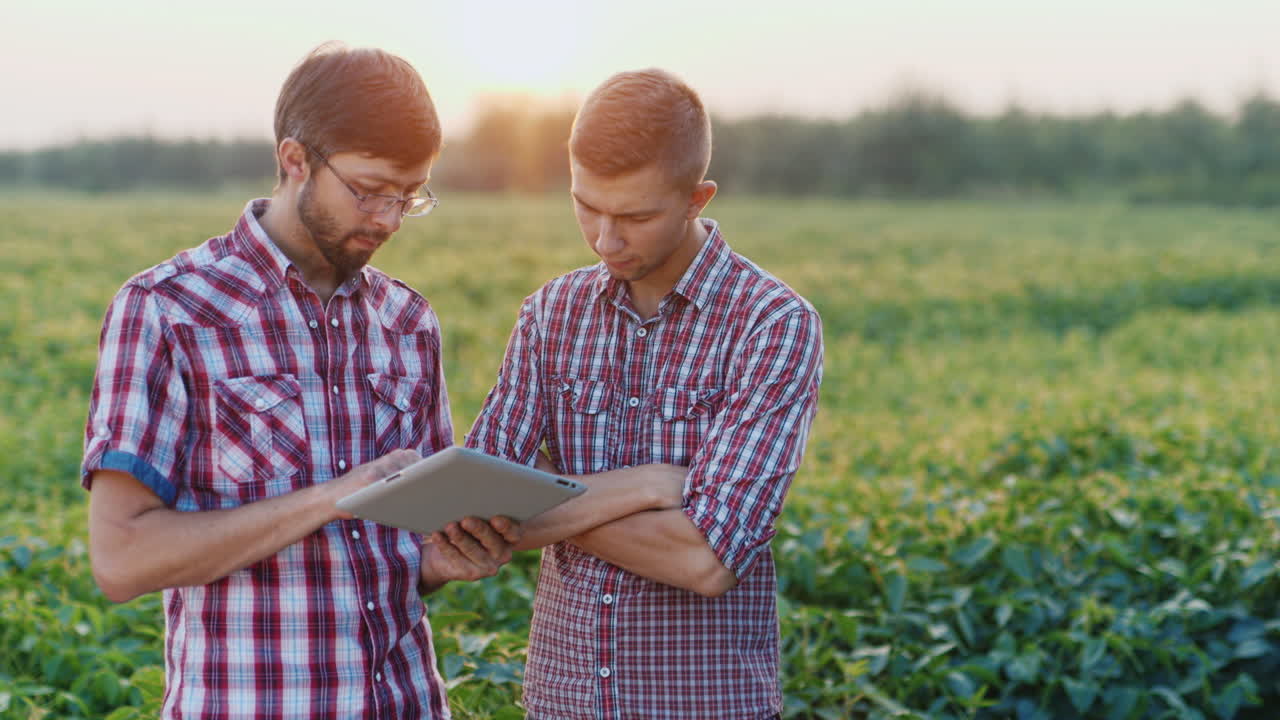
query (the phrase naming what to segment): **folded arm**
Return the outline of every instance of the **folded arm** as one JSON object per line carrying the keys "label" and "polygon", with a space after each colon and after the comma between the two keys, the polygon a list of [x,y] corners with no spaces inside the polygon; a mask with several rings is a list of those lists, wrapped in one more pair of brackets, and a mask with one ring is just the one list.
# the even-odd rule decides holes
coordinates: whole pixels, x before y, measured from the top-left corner
{"label": "folded arm", "polygon": [[559,473],[545,456],[539,452],[537,465],[540,469],[574,479],[588,486],[585,492],[529,520],[523,527],[523,538],[516,545],[517,550],[535,549],[574,537],[611,521],[647,511],[677,508],[681,502],[685,469],[677,466],[656,464],[626,468],[585,476],[570,476]]}
{"label": "folded arm", "polygon": [[572,538],[571,542],[590,554],[635,574],[658,582],[692,591],[707,597],[719,597],[736,586],[738,579],[720,560],[708,543],[706,538],[681,509],[674,509],[634,514],[598,527]]}
{"label": "folded arm", "polygon": [[712,597],[728,592],[750,570],[774,534],[773,523],[802,456],[808,430],[816,409],[816,395],[821,376],[821,330],[816,314],[806,311],[791,313],[757,330],[733,367],[722,405],[691,461],[681,509],[631,515],[584,533],[571,540],[585,551],[640,576]]}

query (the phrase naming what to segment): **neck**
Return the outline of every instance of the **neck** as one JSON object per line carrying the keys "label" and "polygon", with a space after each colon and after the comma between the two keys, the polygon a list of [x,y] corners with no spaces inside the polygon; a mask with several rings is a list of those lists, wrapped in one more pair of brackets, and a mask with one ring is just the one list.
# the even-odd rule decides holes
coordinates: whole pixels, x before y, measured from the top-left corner
{"label": "neck", "polygon": [[710,235],[699,218],[695,218],[687,223],[684,241],[663,266],[643,278],[628,283],[629,294],[632,302],[644,320],[656,315],[661,300],[670,292],[683,276]]}
{"label": "neck", "polygon": [[299,271],[306,285],[319,295],[322,301],[326,303],[346,278],[342,277],[336,268],[328,262],[315,246],[309,232],[298,217],[296,192],[281,189],[274,193],[267,210],[259,219],[259,223],[270,239]]}

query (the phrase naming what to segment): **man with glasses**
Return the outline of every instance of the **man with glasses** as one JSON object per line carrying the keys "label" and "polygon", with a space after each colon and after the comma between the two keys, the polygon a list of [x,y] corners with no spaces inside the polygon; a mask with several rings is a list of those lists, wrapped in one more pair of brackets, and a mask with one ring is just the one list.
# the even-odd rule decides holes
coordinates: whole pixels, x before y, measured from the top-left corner
{"label": "man with glasses", "polygon": [[336,500],[453,442],[437,320],[425,298],[366,263],[408,216],[425,216],[437,203],[425,186],[441,140],[436,112],[420,76],[406,61],[378,50],[321,46],[292,70],[278,97],[275,125],[279,181],[270,198],[251,201],[232,230],[129,279],[107,310],[88,419],[82,484],[91,490],[89,526],[92,567],[99,586],[115,602],[164,589],[166,681],[164,718],[442,718],[449,714],[421,596],[452,580],[488,577],[507,561],[521,529],[506,518],[468,518],[429,538],[356,519],[336,509]]}
{"label": "man with glasses", "polygon": [[[776,582],[770,543],[786,492],[801,461],[822,375],[821,322],[812,304],[730,248],[717,222],[699,216],[717,189],[705,176],[711,154],[711,128],[698,94],[670,73],[653,70],[616,74],[590,94],[576,116],[569,142],[573,202],[580,231],[601,262],[554,279],[528,298],[520,310],[498,378],[466,440],[468,445],[498,456],[573,474],[589,485],[587,492],[527,522],[517,549],[543,547],[524,681],[524,703],[532,720],[690,719],[765,720],[781,713]],[[626,484],[647,472],[649,499]],[[672,467],[678,476],[674,502],[666,495]]]}

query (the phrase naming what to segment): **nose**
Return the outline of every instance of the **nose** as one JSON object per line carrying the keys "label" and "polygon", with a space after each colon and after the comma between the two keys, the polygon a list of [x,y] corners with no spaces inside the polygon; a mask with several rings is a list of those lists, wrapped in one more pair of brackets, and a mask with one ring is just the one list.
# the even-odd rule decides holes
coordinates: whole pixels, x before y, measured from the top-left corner
{"label": "nose", "polygon": [[373,214],[372,218],[376,227],[389,233],[393,233],[397,231],[403,222],[403,216],[401,212],[402,205],[397,203],[392,205],[389,209],[381,213]]}
{"label": "nose", "polygon": [[608,218],[602,218],[597,232],[596,251],[602,256],[614,255],[623,248],[625,244],[621,236],[617,223]]}

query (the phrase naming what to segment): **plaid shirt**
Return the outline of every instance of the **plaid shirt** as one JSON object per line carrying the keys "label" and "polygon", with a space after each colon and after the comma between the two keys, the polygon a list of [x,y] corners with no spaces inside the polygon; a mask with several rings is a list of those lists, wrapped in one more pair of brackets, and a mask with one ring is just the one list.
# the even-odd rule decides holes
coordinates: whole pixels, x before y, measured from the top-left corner
{"label": "plaid shirt", "polygon": [[[341,287],[325,306],[256,220],[270,201],[252,201],[230,234],[210,240],[130,279],[115,297],[105,318],[87,428],[82,482],[88,489],[93,470],[127,471],[155,492],[169,508],[188,512],[232,508],[322,483],[397,448],[415,448],[425,455],[452,444],[452,428],[440,361],[438,323],[427,301],[405,285],[368,266]],[[163,718],[448,718],[449,714],[418,586],[422,537],[361,520],[334,521],[273,556],[207,585],[164,590],[166,675]]]}
{"label": "plaid shirt", "polygon": [[587,474],[648,463],[687,465],[684,511],[725,566],[740,579],[738,587],[713,600],[627,572],[562,541],[544,550],[533,615],[523,698],[531,718],[755,719],[781,711],[775,569],[769,544],[786,491],[801,460],[821,377],[821,326],[814,308],[789,288],[728,248],[714,221],[703,220],[711,234],[678,284],[661,302],[656,317],[642,321],[631,304],[625,283],[611,278],[602,263],[553,280],[526,300],[519,314],[499,376],[467,440],[468,446],[530,465],[544,440],[556,465],[568,474]]}

